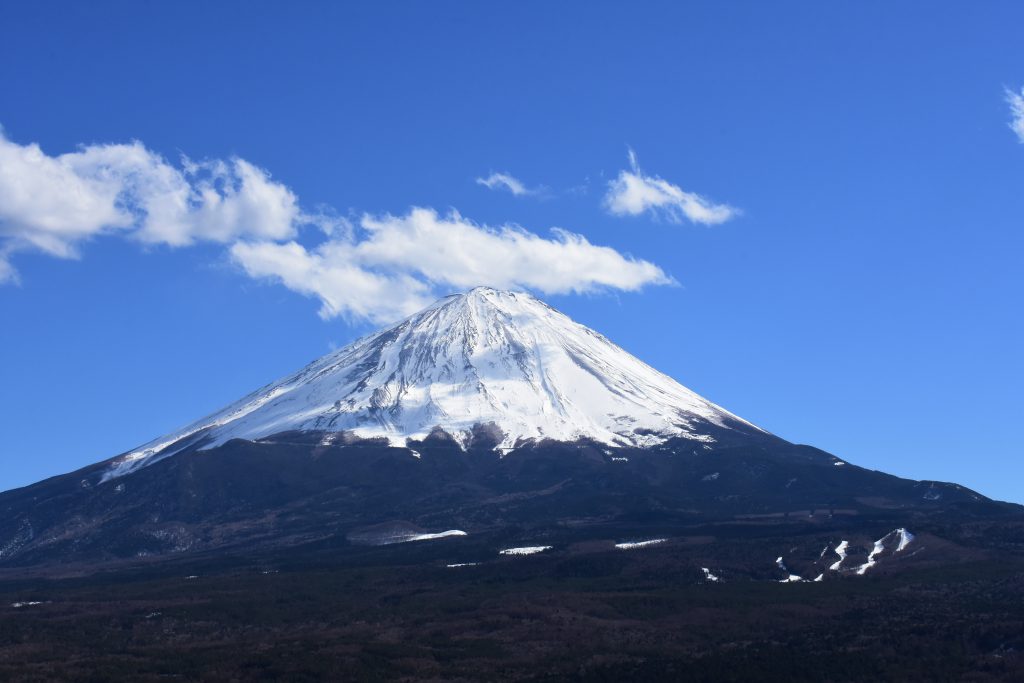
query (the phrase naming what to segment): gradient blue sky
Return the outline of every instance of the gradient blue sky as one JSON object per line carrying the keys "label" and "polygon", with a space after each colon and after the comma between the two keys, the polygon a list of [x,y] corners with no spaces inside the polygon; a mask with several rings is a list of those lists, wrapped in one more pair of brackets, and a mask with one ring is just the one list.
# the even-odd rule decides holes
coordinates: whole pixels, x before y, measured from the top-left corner
{"label": "gradient blue sky", "polygon": [[[1018,2],[960,3],[567,3],[58,3],[7,3],[0,24],[0,125],[9,144],[38,143],[50,157],[87,145],[137,141],[169,161],[244,158],[292,190],[305,210],[329,207],[340,216],[406,214],[413,205],[457,212],[480,225],[516,224],[547,239],[556,226],[658,266],[679,284],[544,298],[713,401],[787,439],[823,448],[860,465],[910,477],[957,481],[993,497],[1024,502],[1024,360],[1024,237],[1024,145],[1013,132],[1007,94],[1024,86],[1024,5]],[[221,242],[174,248],[119,234],[100,234],[79,244],[77,260],[23,248],[8,255],[20,282],[0,285],[0,489],[16,487],[117,454],[205,414],[375,327],[357,315],[321,319],[318,300],[246,274]],[[627,149],[636,150],[643,172],[741,211],[729,221],[706,226],[662,215],[614,216],[602,204],[610,182],[628,167]],[[474,182],[494,171],[506,171],[543,194],[519,197]],[[298,240],[310,250],[325,237],[307,227]]]}

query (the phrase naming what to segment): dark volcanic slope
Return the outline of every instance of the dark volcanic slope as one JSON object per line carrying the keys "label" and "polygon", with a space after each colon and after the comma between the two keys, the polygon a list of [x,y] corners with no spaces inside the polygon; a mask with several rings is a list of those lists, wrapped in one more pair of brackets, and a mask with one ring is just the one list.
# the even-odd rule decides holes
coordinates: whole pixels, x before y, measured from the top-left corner
{"label": "dark volcanic slope", "polygon": [[995,502],[957,485],[905,480],[854,466],[814,448],[794,445],[769,435],[730,435],[724,431],[711,447],[680,438],[650,449],[614,448],[592,443],[543,443],[498,455],[484,432],[465,452],[442,432],[402,449],[371,440],[341,439],[325,447],[319,433],[285,433],[258,442],[235,440],[211,450],[185,452],[124,477],[102,482],[105,463],[0,495],[0,567],[152,558],[217,549],[240,551],[320,544],[344,545],[373,536],[373,527],[439,531],[460,529],[475,537],[496,536],[511,542],[543,537],[574,539],[673,534],[697,524],[786,525],[857,529],[874,538],[899,526],[917,530],[937,520],[968,520],[1016,513],[1019,507]]}
{"label": "dark volcanic slope", "polygon": [[[717,545],[702,537],[681,538],[642,550],[622,551],[595,543],[572,544],[532,557],[497,557],[476,566],[446,567],[455,558],[467,559],[487,545],[471,537],[380,547],[323,548],[314,554],[272,553],[255,558],[178,556],[175,560],[85,578],[5,580],[0,569],[0,681],[269,681],[280,680],[637,681],[936,682],[1024,681],[1024,557],[1020,552],[1023,527],[979,522],[973,527],[983,538],[1017,538],[1017,552],[1002,546],[996,557],[947,543],[943,552],[960,547],[958,559],[936,565],[914,559],[903,570],[817,583],[742,580],[722,569],[722,582],[708,582],[699,568],[715,561],[711,548],[730,547],[737,557],[768,557],[802,538],[770,536],[766,527]],[[938,540],[921,537],[932,548]]]}
{"label": "dark volcanic slope", "polygon": [[[466,452],[442,433],[404,449],[352,438],[323,447],[321,433],[292,433],[257,442],[234,440],[212,450],[184,452],[121,478],[101,483],[106,463],[0,495],[0,680],[202,680],[851,681],[1019,681],[1024,674],[1024,517],[1017,506],[994,502],[956,485],[910,481],[844,464],[824,452],[771,437],[725,438],[706,450],[682,439],[651,449],[612,449],[594,443],[547,443],[499,456],[482,432]],[[456,530],[468,535],[378,546],[389,535]],[[502,555],[499,550],[527,546],[551,546],[532,556]],[[898,551],[899,527],[915,534],[909,546]],[[655,540],[662,542],[627,550],[615,544]],[[823,581],[782,582],[792,574]],[[876,562],[863,576],[856,573],[872,556]],[[843,548],[842,570],[831,570]]]}

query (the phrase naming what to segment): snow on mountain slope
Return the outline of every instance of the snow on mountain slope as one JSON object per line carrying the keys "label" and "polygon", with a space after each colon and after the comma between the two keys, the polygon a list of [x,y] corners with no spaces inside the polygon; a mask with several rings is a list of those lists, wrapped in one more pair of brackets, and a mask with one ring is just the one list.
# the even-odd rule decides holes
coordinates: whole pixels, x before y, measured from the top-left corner
{"label": "snow on mountain slope", "polygon": [[609,445],[648,446],[678,435],[707,443],[713,438],[699,430],[702,420],[727,429],[740,423],[757,429],[641,362],[599,334],[579,324],[529,294],[480,288],[444,298],[392,327],[359,340],[316,361],[294,375],[260,389],[227,408],[117,459],[105,478],[124,475],[177,452],[201,437],[203,448],[211,448],[234,438],[255,439],[286,431],[352,432],[363,437],[386,437],[394,445],[405,446],[407,438],[424,438],[438,425],[464,444],[475,425],[495,424],[502,432],[500,447],[508,448],[530,438],[572,441],[584,436]]}

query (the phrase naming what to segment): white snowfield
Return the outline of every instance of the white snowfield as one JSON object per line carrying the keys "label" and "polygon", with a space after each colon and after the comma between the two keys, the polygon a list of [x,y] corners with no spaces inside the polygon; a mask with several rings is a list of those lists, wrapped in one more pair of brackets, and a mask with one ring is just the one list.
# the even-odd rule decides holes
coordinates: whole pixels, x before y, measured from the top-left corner
{"label": "white snowfield", "polygon": [[895,544],[894,553],[902,552],[914,539],[914,535],[904,528],[898,528],[874,542],[873,548],[868,557],[866,562],[855,569],[856,574],[863,575],[870,569],[876,565],[878,556],[888,548]]}
{"label": "white snowfield", "polygon": [[700,429],[703,421],[726,429],[741,424],[757,429],[635,358],[599,334],[579,324],[529,294],[479,288],[444,298],[392,327],[363,338],[316,361],[295,374],[268,385],[220,411],[118,458],[103,479],[125,475],[181,451],[194,439],[202,439],[202,448],[212,448],[234,438],[257,439],[287,431],[351,432],[360,437],[386,437],[393,445],[405,447],[409,438],[422,439],[438,426],[465,445],[474,426],[493,424],[501,431],[499,448],[510,448],[530,439],[575,440],[583,436],[611,446],[651,446],[677,436],[707,443],[714,440]]}
{"label": "white snowfield", "polygon": [[407,542],[439,539],[444,538],[462,536],[468,536],[467,532],[460,530],[448,530],[443,532],[433,533],[414,534],[407,536],[403,536],[398,542]]}
{"label": "white snowfield", "polygon": [[835,552],[840,559],[828,567],[832,571],[838,571],[845,560],[847,556],[847,550],[849,546],[848,541],[844,540],[835,548]]}
{"label": "white snowfield", "polygon": [[642,548],[663,543],[668,539],[660,538],[658,539],[653,539],[641,541],[616,543],[615,548],[624,550]]}
{"label": "white snowfield", "polygon": [[914,535],[905,528],[899,528],[894,532],[898,537],[898,545],[895,552],[901,552],[915,539]]}
{"label": "white snowfield", "polygon": [[[842,574],[852,573],[862,577],[868,570],[877,565],[882,554],[891,551],[890,556],[903,551],[914,541],[915,537],[911,532],[904,528],[897,528],[874,542],[866,561],[862,564],[851,568],[844,568],[843,564],[848,559],[849,542],[843,539],[834,549],[835,554],[840,558],[828,567],[829,571],[837,572]],[[788,576],[778,582],[782,583],[808,582],[808,580],[791,573],[784,562],[784,558],[780,556],[775,561],[776,566]],[[823,582],[826,573],[822,572],[810,582]],[[832,546],[828,544],[822,552],[818,559],[823,559]]]}
{"label": "white snowfield", "polygon": [[372,545],[388,545],[411,542],[434,540],[455,537],[463,537],[469,535],[465,531],[454,529],[437,532],[422,532],[414,530],[399,529],[372,535],[359,536],[360,542],[367,542]]}
{"label": "white snowfield", "polygon": [[522,556],[536,554],[552,549],[553,546],[529,546],[525,547],[518,547],[503,549],[498,554],[505,555]]}

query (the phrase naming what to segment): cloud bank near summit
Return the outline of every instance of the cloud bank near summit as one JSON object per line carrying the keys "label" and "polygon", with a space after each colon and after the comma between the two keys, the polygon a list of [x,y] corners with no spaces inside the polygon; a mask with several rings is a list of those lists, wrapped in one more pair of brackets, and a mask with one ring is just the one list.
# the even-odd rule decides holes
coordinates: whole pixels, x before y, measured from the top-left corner
{"label": "cloud bank near summit", "polygon": [[[19,252],[36,251],[58,258],[79,258],[84,242],[108,235],[142,244],[180,248],[202,242],[225,244],[230,258],[250,277],[273,280],[299,293],[319,299],[322,317],[340,316],[383,323],[415,311],[447,290],[485,284],[506,288],[527,288],[546,294],[583,293],[606,290],[635,291],[649,285],[671,284],[673,280],[654,264],[590,242],[585,236],[555,227],[546,238],[514,225],[489,226],[473,222],[455,211],[443,216],[429,208],[413,208],[403,215],[363,215],[356,226],[328,211],[306,212],[295,193],[265,170],[241,158],[195,161],[185,157],[175,164],[138,142],[84,145],[72,152],[50,156],[36,144],[15,143],[0,130],[0,282],[17,282],[19,276],[11,260]],[[299,239],[319,236],[319,243],[307,247]]]}

